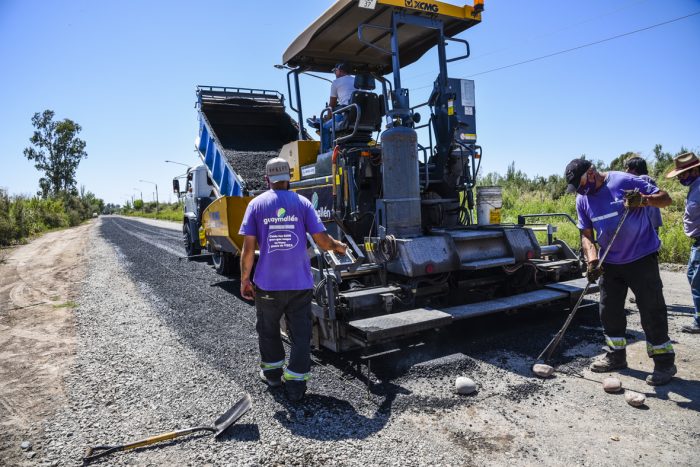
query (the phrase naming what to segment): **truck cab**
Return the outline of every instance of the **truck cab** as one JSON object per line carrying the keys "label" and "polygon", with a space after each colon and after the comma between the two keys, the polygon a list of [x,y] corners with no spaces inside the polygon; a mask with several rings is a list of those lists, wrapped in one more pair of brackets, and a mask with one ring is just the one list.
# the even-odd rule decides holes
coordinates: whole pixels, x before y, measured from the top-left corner
{"label": "truck cab", "polygon": [[215,188],[207,172],[207,167],[202,165],[189,168],[185,176],[185,190],[181,192],[178,179],[173,179],[173,185],[174,191],[183,202],[184,206],[183,215],[183,241],[187,256],[192,256],[200,254],[202,246],[199,236],[199,232],[201,225],[203,212],[217,197]]}

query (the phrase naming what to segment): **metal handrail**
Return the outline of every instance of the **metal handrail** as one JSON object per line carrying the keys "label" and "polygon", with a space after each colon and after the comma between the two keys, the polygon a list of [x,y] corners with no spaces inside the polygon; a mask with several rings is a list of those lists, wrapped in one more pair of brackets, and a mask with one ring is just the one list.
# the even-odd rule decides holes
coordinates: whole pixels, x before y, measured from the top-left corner
{"label": "metal handrail", "polygon": [[[329,107],[325,108],[321,113],[321,122],[323,122],[323,115],[328,112],[330,112],[333,123],[331,126],[331,131],[332,139],[336,144],[347,140],[353,137],[357,132],[357,131],[361,117],[361,111],[360,107],[357,103],[353,103],[343,107],[333,110]],[[348,110],[354,106],[356,110],[356,118],[354,123],[353,130],[350,134],[336,139],[335,134],[335,122],[334,117],[335,115]]]}
{"label": "metal handrail", "polygon": [[363,23],[358,26],[358,40],[362,43],[383,53],[387,55],[396,55],[393,51],[385,49],[374,44],[364,39],[363,34],[363,30],[366,26],[371,29],[375,29],[385,31],[392,31],[392,29],[386,27],[375,25]]}
{"label": "metal handrail", "polygon": [[459,42],[465,44],[466,46],[467,53],[464,55],[444,60],[447,64],[448,63],[464,59],[469,57],[470,55],[470,48],[469,43],[465,40],[452,37],[445,37],[445,40],[448,41]]}

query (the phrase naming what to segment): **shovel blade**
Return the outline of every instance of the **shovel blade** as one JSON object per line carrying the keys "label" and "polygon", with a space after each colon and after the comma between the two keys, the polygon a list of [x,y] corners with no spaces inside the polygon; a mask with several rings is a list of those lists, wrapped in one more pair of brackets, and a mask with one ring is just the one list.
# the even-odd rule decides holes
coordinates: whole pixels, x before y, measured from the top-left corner
{"label": "shovel blade", "polygon": [[214,428],[216,429],[215,438],[218,438],[227,428],[233,424],[251,408],[252,404],[251,398],[249,394],[247,394],[237,402],[214,422]]}

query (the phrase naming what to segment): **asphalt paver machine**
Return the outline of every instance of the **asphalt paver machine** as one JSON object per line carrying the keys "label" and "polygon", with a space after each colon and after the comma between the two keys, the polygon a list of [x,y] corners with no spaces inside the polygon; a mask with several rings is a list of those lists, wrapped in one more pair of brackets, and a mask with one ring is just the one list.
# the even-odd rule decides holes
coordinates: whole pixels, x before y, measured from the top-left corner
{"label": "asphalt paver machine", "polygon": [[[469,58],[469,42],[455,36],[482,22],[483,1],[461,6],[435,1],[397,0],[338,0],[293,41],[282,57],[287,70],[288,104],[295,118],[285,112],[284,97],[276,91],[199,86],[200,131],[196,146],[204,165],[188,171],[188,196],[201,204],[201,211],[183,219],[183,235],[187,252],[206,248],[218,258],[222,274],[233,270],[241,244],[237,234],[246,204],[263,189],[261,183],[266,160],[278,154],[289,161],[292,170],[290,188],[310,199],[331,234],[351,245],[347,257],[321,251],[308,236],[309,250],[315,281],[313,304],[315,346],[341,352],[361,348],[367,356],[409,336],[475,316],[553,304],[569,305],[582,295],[585,285],[578,257],[567,245],[550,234],[541,242],[526,223],[502,224],[496,209],[484,217],[474,194],[483,149],[477,143],[475,86],[472,80],[449,77],[448,64]],[[339,61],[350,65],[356,88],[348,105],[323,109],[318,120],[308,125],[340,120],[329,129],[331,143],[327,150],[306,132],[299,75],[331,71]],[[412,104],[409,90],[402,85],[401,71],[434,49],[437,57],[433,87],[426,102]]]}
{"label": "asphalt paver machine", "polygon": [[[300,132],[299,139],[284,146],[280,154],[292,167],[291,189],[310,198],[328,229],[351,245],[352,254],[344,258],[324,253],[312,244],[312,265],[316,280],[313,305],[316,345],[337,351],[370,347],[475,316],[578,299],[585,285],[577,255],[564,242],[554,239],[540,243],[533,230],[525,225],[476,222],[474,192],[482,151],[477,141],[474,81],[449,77],[447,65],[469,57],[469,42],[454,36],[480,23],[484,2],[460,6],[434,1],[396,0],[338,0],[294,40],[283,55],[292,110],[296,113],[299,128],[304,128],[299,75],[310,72],[330,72],[335,64],[343,61],[351,66],[356,88],[348,105],[322,111],[321,122],[340,114],[342,121],[330,129],[332,148],[325,152]],[[411,104],[410,91],[402,86],[401,71],[434,48],[438,51],[434,86],[426,103]],[[418,142],[418,129],[427,128],[428,142]],[[447,45],[460,52],[448,56]],[[418,109],[429,114],[423,122]]]}

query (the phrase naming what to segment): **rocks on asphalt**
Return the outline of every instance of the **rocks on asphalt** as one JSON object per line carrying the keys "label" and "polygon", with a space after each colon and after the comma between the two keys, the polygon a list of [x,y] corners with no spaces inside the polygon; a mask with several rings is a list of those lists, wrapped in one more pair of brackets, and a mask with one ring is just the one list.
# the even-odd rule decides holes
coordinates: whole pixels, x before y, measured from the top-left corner
{"label": "rocks on asphalt", "polygon": [[607,377],[602,382],[604,390],[609,393],[614,393],[618,392],[622,389],[622,385],[621,381],[617,378],[613,377]]}
{"label": "rocks on asphalt", "polygon": [[30,449],[31,449],[32,445],[31,442],[27,441],[23,441],[20,445],[21,449],[26,451]]}
{"label": "rocks on asphalt", "polygon": [[535,364],[532,368],[533,373],[539,377],[543,378],[547,378],[551,376],[554,372],[554,368],[552,366],[545,364]]}
{"label": "rocks on asphalt", "polygon": [[639,407],[645,404],[646,398],[647,397],[643,394],[632,391],[625,391],[625,399],[628,404],[634,407]]}
{"label": "rocks on asphalt", "polygon": [[476,383],[471,379],[467,377],[457,377],[455,381],[455,387],[458,394],[467,395],[472,393],[476,391]]}

